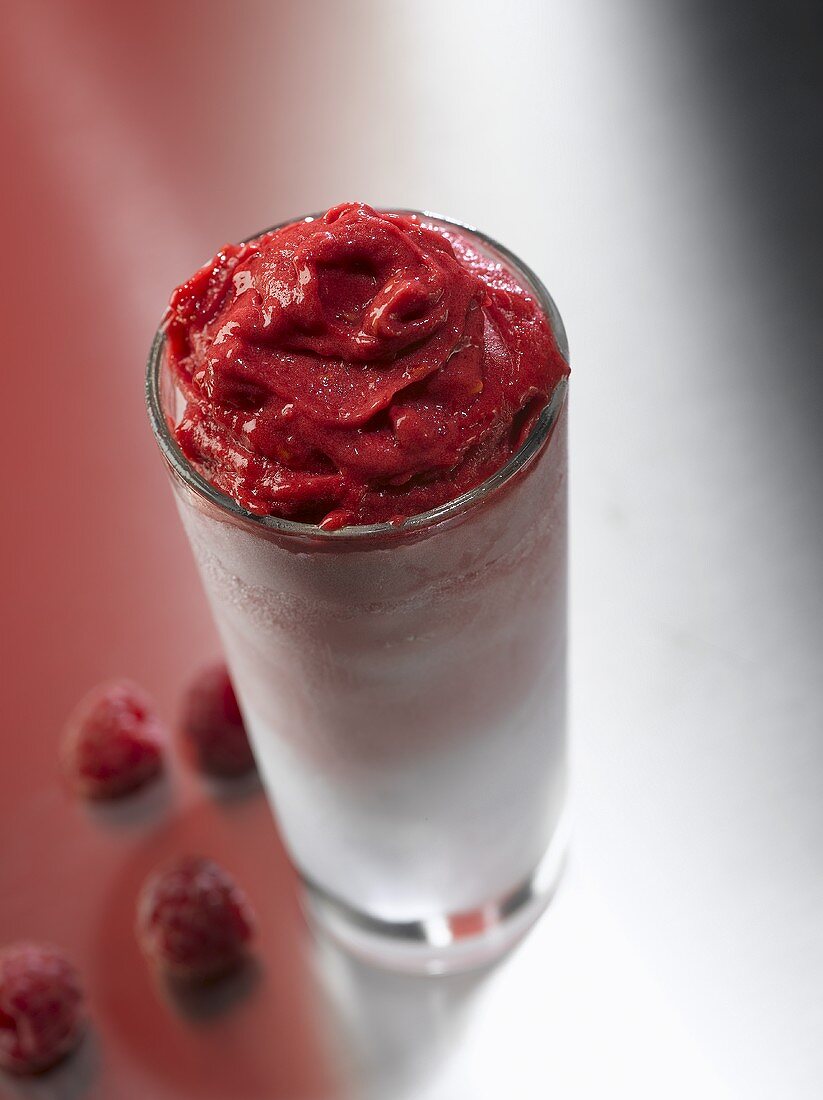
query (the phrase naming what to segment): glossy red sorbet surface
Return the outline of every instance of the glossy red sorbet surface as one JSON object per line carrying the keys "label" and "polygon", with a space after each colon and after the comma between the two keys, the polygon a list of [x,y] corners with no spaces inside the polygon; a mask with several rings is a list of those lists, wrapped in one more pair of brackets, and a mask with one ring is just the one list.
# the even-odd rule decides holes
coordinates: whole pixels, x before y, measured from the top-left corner
{"label": "glossy red sorbet surface", "polygon": [[295,222],[240,245],[227,246],[172,295],[166,323],[170,362],[187,403],[175,435],[184,454],[206,479],[252,513],[275,515],[329,528],[398,520],[424,512],[479,485],[515,452],[567,368],[536,296],[500,263],[478,252],[467,236],[408,215],[378,212],[365,204],[351,203],[335,207],[319,218]]}

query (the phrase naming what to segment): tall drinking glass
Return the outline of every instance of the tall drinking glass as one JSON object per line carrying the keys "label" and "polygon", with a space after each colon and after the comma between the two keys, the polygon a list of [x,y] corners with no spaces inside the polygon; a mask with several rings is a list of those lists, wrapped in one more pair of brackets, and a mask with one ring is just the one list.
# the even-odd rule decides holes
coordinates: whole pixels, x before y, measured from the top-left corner
{"label": "tall drinking glass", "polygon": [[[561,380],[525,441],[505,466],[476,489],[399,525],[384,523],[326,531],[313,525],[251,514],[205,481],[182,455],[172,433],[183,403],[169,371],[162,328],[154,341],[148,367],[147,398],[152,427],[168,467],[179,510],[222,641],[266,789],[314,919],[347,948],[378,964],[411,971],[443,972],[487,963],[518,939],[542,911],[554,888],[563,856],[566,777],[565,707],[567,488],[566,382]],[[564,358],[568,348],[561,318],[537,277],[507,250],[475,230],[425,214],[426,222],[458,228],[480,251],[509,268],[542,305]]]}

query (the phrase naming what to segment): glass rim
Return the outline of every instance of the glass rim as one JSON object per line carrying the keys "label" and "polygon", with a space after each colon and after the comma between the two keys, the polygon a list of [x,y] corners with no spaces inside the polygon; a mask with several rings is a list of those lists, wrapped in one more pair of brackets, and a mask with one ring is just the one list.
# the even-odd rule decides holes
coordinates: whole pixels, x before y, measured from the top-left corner
{"label": "glass rim", "polygon": [[[560,379],[524,441],[502,466],[477,486],[438,506],[395,523],[388,521],[365,525],[354,525],[328,530],[317,525],[249,511],[202,476],[186,458],[170,431],[161,400],[161,376],[166,335],[164,318],[157,330],[151,346],[146,373],[145,397],[152,430],[162,455],[172,472],[195,494],[235,520],[266,533],[323,541],[362,540],[425,530],[460,515],[502,488],[521,470],[528,466],[547,440],[563,406],[568,387],[567,377]],[[474,237],[510,264],[518,275],[524,277],[540,303],[562,356],[568,364],[568,342],[562,319],[554,301],[542,282],[532,270],[510,250],[475,227],[429,211],[392,208],[383,212],[411,215],[457,229]],[[311,221],[324,215],[319,213],[288,219],[245,238],[243,243],[300,221]]]}

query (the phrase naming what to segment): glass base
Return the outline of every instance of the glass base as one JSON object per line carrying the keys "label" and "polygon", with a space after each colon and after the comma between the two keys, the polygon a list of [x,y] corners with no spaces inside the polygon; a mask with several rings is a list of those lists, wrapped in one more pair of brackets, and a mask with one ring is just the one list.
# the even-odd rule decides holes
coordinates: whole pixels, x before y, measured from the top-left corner
{"label": "glass base", "polygon": [[569,831],[562,821],[546,854],[533,875],[507,894],[473,910],[403,922],[386,921],[358,910],[330,894],[304,877],[304,906],[311,921],[347,951],[366,962],[390,970],[414,974],[443,974],[460,972],[489,965],[499,959],[523,937],[546,908],[558,885],[564,865]]}

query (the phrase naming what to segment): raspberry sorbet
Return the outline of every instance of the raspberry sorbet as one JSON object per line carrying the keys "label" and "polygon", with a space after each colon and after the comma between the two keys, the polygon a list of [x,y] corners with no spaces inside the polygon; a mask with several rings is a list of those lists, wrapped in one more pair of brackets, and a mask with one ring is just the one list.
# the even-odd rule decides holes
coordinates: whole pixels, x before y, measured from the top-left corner
{"label": "raspberry sorbet", "polygon": [[361,204],[346,204],[224,249],[174,295],[149,361],[148,407],[185,529],[216,621],[250,743],[288,851],[301,877],[306,907],[321,928],[356,955],[393,969],[425,974],[467,969],[499,957],[539,917],[557,884],[565,842],[566,741],[565,726],[567,402],[566,332],[549,293],[516,256],[478,231],[423,213],[383,213]]}
{"label": "raspberry sorbet", "polygon": [[202,476],[249,511],[317,524],[327,529],[403,519],[440,505],[479,485],[515,453],[567,367],[533,291],[502,264],[480,254],[458,230],[428,223],[420,215],[379,212],[364,204],[348,202],[322,215],[275,229],[241,245],[228,245],[172,295],[166,321],[170,365],[187,404],[174,433],[184,454]]}

